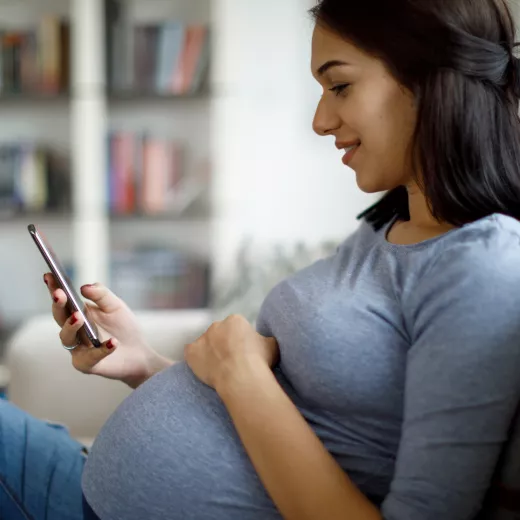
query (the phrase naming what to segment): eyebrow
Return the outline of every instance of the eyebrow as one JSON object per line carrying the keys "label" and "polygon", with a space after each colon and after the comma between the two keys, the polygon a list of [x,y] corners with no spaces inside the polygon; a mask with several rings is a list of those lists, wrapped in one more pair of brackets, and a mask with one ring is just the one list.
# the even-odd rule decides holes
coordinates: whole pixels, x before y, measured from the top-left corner
{"label": "eyebrow", "polygon": [[340,66],[350,65],[349,63],[338,60],[330,60],[321,65],[317,70],[317,75],[319,76],[323,76],[329,69]]}

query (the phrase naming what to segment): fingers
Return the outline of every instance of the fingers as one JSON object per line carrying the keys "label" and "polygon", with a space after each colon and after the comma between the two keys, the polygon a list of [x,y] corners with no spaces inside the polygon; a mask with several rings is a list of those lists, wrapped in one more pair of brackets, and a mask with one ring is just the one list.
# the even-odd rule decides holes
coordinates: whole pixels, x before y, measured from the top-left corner
{"label": "fingers", "polygon": [[72,346],[76,344],[78,340],[78,334],[79,330],[83,325],[83,320],[80,314],[76,312],[73,314],[65,321],[59,334],[60,339],[63,345],[68,346]]}
{"label": "fingers", "polygon": [[52,310],[53,317],[59,326],[62,327],[69,317],[69,312],[66,306],[67,302],[67,298],[63,290],[58,285],[54,277],[51,273],[46,273],[43,277],[53,301]]}
{"label": "fingers", "polygon": [[97,348],[91,347],[81,346],[71,351],[72,357],[72,362],[75,369],[86,374],[97,374],[97,367],[98,363],[111,354],[117,349],[118,343],[116,339],[112,338],[103,343],[101,347]]}
{"label": "fingers", "polygon": [[81,287],[81,291],[82,295],[95,303],[103,312],[108,313],[114,312],[120,309],[122,305],[121,299],[119,298],[106,287],[98,282],[92,285],[85,285]]}

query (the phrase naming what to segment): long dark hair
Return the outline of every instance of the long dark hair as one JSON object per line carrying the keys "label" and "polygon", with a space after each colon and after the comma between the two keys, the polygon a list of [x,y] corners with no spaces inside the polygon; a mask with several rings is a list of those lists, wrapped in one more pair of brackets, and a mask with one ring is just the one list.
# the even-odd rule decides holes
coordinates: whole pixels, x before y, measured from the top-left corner
{"label": "long dark hair", "polygon": [[[520,220],[520,120],[518,114],[518,101],[520,97],[520,61],[513,55],[515,27],[512,16],[504,0],[346,0],[323,0],[310,11],[317,22],[332,30],[368,53],[381,59],[398,82],[413,92],[417,100],[418,116],[413,145],[414,173],[436,219],[459,226],[494,213],[504,213]],[[378,229],[397,215],[404,220],[409,220],[407,188],[401,186],[389,192],[378,202],[360,215]]]}

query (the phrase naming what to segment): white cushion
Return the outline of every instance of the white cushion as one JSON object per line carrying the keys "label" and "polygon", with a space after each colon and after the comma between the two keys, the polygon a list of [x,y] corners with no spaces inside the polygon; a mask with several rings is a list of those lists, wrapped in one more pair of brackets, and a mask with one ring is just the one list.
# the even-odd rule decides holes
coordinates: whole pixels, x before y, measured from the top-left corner
{"label": "white cushion", "polygon": [[[62,348],[58,334],[60,330],[49,314],[32,318],[22,325],[9,340],[6,355],[6,364],[10,374],[8,393],[9,400],[36,417],[64,424],[75,438],[94,438],[110,414],[132,390],[121,383],[79,373],[72,367],[70,354]],[[171,359],[182,360],[184,346],[204,332],[211,323],[212,317],[209,311],[156,311],[136,313],[145,335],[154,349]]]}

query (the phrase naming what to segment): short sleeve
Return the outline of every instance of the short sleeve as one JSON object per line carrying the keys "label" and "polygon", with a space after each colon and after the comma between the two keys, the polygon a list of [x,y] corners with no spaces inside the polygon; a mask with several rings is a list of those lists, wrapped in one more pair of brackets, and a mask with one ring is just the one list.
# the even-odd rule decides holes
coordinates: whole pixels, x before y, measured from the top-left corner
{"label": "short sleeve", "polygon": [[520,248],[516,235],[500,239],[453,246],[440,255],[416,286],[406,305],[407,315],[412,342],[407,358],[403,425],[395,472],[390,491],[380,509],[385,520],[471,520],[478,512],[489,485],[520,397]]}

